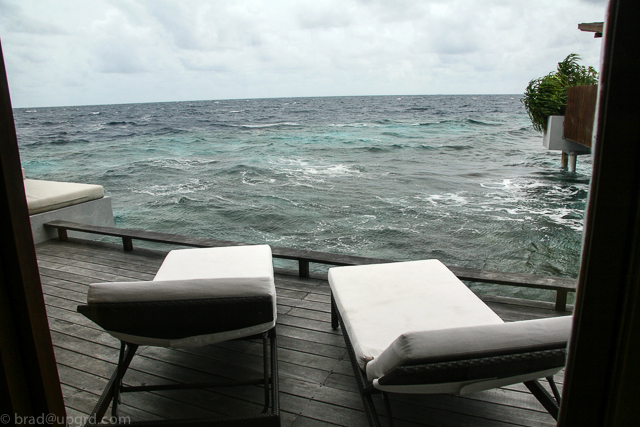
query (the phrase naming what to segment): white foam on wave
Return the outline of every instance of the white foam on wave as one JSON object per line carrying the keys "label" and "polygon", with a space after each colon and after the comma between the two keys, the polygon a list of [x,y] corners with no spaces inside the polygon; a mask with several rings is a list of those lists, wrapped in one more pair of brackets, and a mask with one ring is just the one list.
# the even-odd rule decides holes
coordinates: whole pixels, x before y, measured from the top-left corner
{"label": "white foam on wave", "polygon": [[340,123],[336,124],[331,124],[328,126],[333,127],[367,127],[372,126],[375,124],[367,123]]}
{"label": "white foam on wave", "polygon": [[427,202],[435,206],[446,205],[452,205],[459,206],[468,204],[469,202],[467,198],[461,195],[463,193],[457,193],[434,194],[423,196],[415,196],[419,199]]}
{"label": "white foam on wave", "polygon": [[549,185],[538,181],[528,182],[517,182],[512,179],[504,179],[500,182],[479,183],[481,187],[491,189],[495,189],[507,191],[515,190],[530,189],[540,187],[545,187]]}
{"label": "white foam on wave", "polygon": [[211,183],[203,182],[198,179],[189,179],[185,182],[169,184],[155,184],[139,188],[132,188],[132,192],[140,194],[147,194],[153,196],[169,196],[190,194],[207,190],[211,187]]}
{"label": "white foam on wave", "polygon": [[242,184],[247,185],[254,186],[262,184],[263,184],[268,181],[267,180],[258,178],[250,177],[246,175],[250,172],[246,171],[241,171],[240,173],[242,178],[241,179]]}
{"label": "white foam on wave", "polygon": [[289,176],[318,177],[331,177],[343,175],[360,175],[363,173],[356,168],[345,164],[324,164],[313,160],[301,159],[293,159],[279,158],[278,160],[268,162],[275,166],[276,172],[286,173]]}
{"label": "white foam on wave", "polygon": [[191,158],[157,158],[146,160],[153,166],[158,167],[164,167],[173,168],[181,170],[187,170],[199,167],[203,165],[209,164],[216,161],[211,159]]}
{"label": "white foam on wave", "polygon": [[[574,187],[564,187],[535,180],[527,180],[519,181],[512,179],[505,179],[500,182],[481,183],[481,187],[492,190],[484,195],[485,201],[480,208],[486,212],[493,212],[492,218],[500,220],[525,221],[536,221],[540,220],[567,227],[577,231],[583,231],[583,212],[579,209],[567,207],[567,200],[576,194],[581,189]],[[546,203],[531,203],[536,200],[540,201],[541,197]]]}

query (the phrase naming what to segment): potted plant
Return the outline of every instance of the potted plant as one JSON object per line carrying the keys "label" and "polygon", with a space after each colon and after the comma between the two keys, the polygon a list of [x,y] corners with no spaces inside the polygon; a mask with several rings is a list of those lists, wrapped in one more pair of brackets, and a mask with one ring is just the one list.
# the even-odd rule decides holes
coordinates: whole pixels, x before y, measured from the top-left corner
{"label": "potted plant", "polygon": [[558,63],[557,70],[543,77],[530,81],[522,99],[523,103],[535,130],[545,134],[550,116],[564,116],[567,104],[567,88],[573,86],[597,84],[598,80],[598,74],[592,66],[586,67],[578,64],[580,58],[577,54],[571,53],[562,62]]}

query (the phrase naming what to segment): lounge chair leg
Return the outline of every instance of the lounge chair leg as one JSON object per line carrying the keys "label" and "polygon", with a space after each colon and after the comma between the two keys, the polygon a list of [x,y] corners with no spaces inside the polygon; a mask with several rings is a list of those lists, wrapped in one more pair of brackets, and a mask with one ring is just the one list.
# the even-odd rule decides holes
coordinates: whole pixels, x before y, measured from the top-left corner
{"label": "lounge chair leg", "polygon": [[546,378],[549,383],[550,387],[552,390],[554,396],[558,404],[559,407],[561,403],[561,396],[556,384],[553,376],[548,376],[550,377],[546,377]]}
{"label": "lounge chair leg", "polygon": [[[112,417],[117,418],[118,405],[119,405],[121,397],[120,396],[122,388],[122,384],[124,375],[138,346],[121,341],[121,347],[118,362],[116,369],[113,387],[112,412]],[[133,352],[130,357],[127,351]]]}
{"label": "lounge chair leg", "polygon": [[[96,405],[87,419],[87,423],[84,425],[89,425],[93,423],[97,424],[101,422],[109,406],[113,399],[117,379],[119,376],[118,366],[114,371],[108,383],[98,401]],[[123,363],[118,365],[123,367],[125,372],[128,367],[138,347],[137,345],[130,344],[123,358]]]}
{"label": "lounge chair leg", "polygon": [[[332,310],[332,324],[334,313],[342,328],[343,336],[349,355],[350,361],[363,403],[363,405],[370,427],[380,427],[380,422],[371,394],[376,391],[370,384],[369,386],[356,360],[355,353],[346,329],[337,309]],[[332,307],[335,307],[335,303],[332,296]]]}
{"label": "lounge chair leg", "polygon": [[390,401],[387,393],[383,391],[382,394],[385,405],[385,409],[386,409],[388,423],[389,427],[393,427],[394,426],[393,417],[391,409]]}
{"label": "lounge chair leg", "polygon": [[333,295],[333,293],[331,293],[331,325],[334,330],[338,328],[339,327],[339,323],[336,304]]}
{"label": "lounge chair leg", "polygon": [[559,407],[558,403],[554,398],[539,382],[534,380],[535,381],[530,381],[524,382],[524,384],[538,400],[550,414],[553,418],[557,420],[559,412]]}
{"label": "lounge chair leg", "polygon": [[277,339],[276,329],[275,327],[269,331],[270,340],[271,360],[271,392],[272,402],[271,411],[275,416],[280,417],[279,394],[278,371]]}
{"label": "lounge chair leg", "polygon": [[262,337],[263,343],[263,361],[264,391],[264,395],[265,403],[263,408],[262,413],[267,413],[270,405],[270,399],[269,378],[270,374],[269,369],[269,364],[268,341],[268,333],[264,332]]}

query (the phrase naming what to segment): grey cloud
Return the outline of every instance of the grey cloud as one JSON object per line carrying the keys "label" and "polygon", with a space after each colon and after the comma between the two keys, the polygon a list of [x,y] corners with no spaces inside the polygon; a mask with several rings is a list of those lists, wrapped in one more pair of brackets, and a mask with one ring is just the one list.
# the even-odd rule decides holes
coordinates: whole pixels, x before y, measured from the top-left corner
{"label": "grey cloud", "polygon": [[228,64],[216,61],[212,61],[208,58],[204,58],[206,59],[196,57],[196,58],[191,57],[189,58],[181,58],[180,61],[184,68],[191,71],[205,72],[224,73],[232,72],[232,68]]}
{"label": "grey cloud", "polygon": [[347,27],[354,23],[354,18],[355,11],[348,7],[350,3],[346,1],[340,3],[336,8],[326,8],[323,4],[315,3],[299,9],[296,13],[299,24],[302,29],[321,29],[342,28]]}
{"label": "grey cloud", "polygon": [[59,26],[41,19],[32,17],[25,15],[21,7],[15,4],[0,2],[0,21],[6,32],[23,33],[37,35],[55,35],[68,34],[65,30]]}
{"label": "grey cloud", "polygon": [[170,4],[162,3],[147,3],[147,10],[171,36],[175,44],[178,48],[190,50],[200,50],[204,48],[201,40],[195,32],[197,29],[194,20],[197,16],[190,16],[190,14],[185,14],[182,6],[183,2]]}
{"label": "grey cloud", "polygon": [[136,47],[128,48],[124,46],[107,46],[100,49],[97,53],[97,70],[104,73],[138,74],[149,71],[149,67],[136,53]]}

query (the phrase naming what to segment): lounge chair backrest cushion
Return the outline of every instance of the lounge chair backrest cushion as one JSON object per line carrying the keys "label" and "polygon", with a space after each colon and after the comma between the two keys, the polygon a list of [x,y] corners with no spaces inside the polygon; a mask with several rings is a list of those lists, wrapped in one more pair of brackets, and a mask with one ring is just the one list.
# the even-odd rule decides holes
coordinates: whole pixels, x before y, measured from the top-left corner
{"label": "lounge chair backrest cushion", "polygon": [[371,381],[381,377],[398,367],[433,363],[457,361],[485,357],[523,353],[540,350],[549,350],[567,347],[573,319],[569,316],[551,318],[458,328],[443,330],[409,332],[400,336],[383,352],[376,358],[368,363],[366,367],[367,378]]}
{"label": "lounge chair backrest cushion", "polygon": [[120,282],[94,283],[89,286],[87,300],[88,304],[103,303],[122,303],[160,301],[174,301],[194,299],[265,296],[275,299],[275,291],[272,279],[268,277],[260,278],[222,278],[154,281]]}

